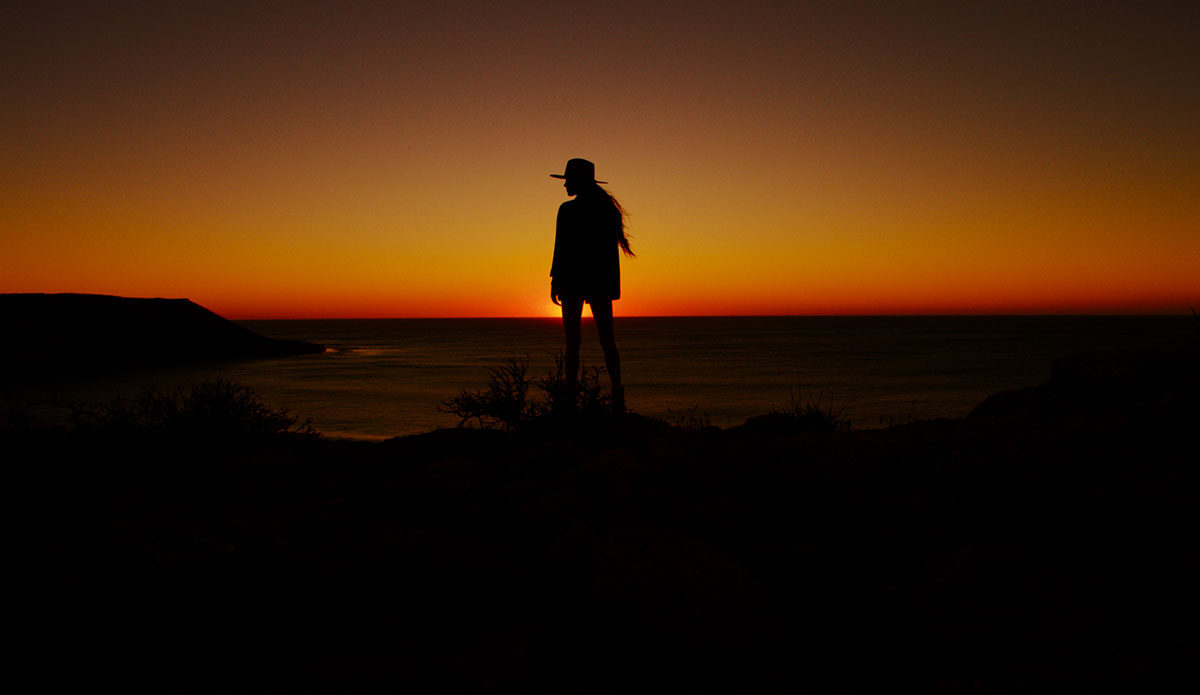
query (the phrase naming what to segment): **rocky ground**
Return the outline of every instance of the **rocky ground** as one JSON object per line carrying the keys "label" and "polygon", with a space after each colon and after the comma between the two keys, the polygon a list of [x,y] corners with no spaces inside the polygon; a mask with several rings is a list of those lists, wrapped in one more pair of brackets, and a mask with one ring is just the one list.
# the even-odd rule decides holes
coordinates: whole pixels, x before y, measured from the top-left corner
{"label": "rocky ground", "polygon": [[1196,583],[1198,361],[1194,352],[1085,356],[1059,362],[1049,384],[991,398],[965,419],[914,423],[882,430],[798,432],[776,417],[729,429],[682,429],[636,416],[538,435],[448,429],[379,443],[332,441],[306,434],[248,441],[12,428],[0,432],[6,454],[6,625],[21,647],[9,653],[15,668],[48,687],[69,681],[161,690],[355,690],[579,692],[679,689],[737,692],[844,691],[914,689],[937,692],[1081,691],[1117,686],[1151,687],[1198,674],[1195,623],[1187,608]]}

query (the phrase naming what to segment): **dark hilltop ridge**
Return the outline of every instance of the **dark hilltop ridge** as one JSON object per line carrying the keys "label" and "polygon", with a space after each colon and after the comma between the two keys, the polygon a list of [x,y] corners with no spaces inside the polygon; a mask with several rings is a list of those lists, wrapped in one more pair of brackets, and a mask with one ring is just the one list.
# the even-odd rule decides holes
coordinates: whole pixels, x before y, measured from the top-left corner
{"label": "dark hilltop ridge", "polygon": [[0,294],[0,367],[9,378],[28,379],[64,374],[70,375],[228,359],[274,357],[324,352],[324,346],[300,341],[270,339],[250,331],[186,299],[136,298],[82,294]]}
{"label": "dark hilltop ridge", "polygon": [[451,428],[377,443],[322,439],[258,409],[243,409],[245,427],[210,427],[211,408],[190,426],[164,426],[160,417],[68,431],[12,422],[0,428],[6,478],[6,613],[11,681],[28,672],[42,687],[119,682],[124,690],[275,692],[320,691],[595,693],[620,692],[1159,692],[1196,676],[1200,641],[1192,605],[1200,571],[1196,547],[1200,352],[1188,350],[1087,355],[1058,361],[1047,384],[991,397],[966,418],[911,423],[880,430],[805,431],[779,416],[735,428],[681,427],[632,414],[539,433]]}

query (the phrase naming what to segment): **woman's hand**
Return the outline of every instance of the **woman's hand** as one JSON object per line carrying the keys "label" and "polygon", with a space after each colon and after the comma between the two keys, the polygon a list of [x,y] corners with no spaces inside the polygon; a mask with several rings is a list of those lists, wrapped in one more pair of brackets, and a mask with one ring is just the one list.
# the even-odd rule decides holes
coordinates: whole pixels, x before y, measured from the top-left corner
{"label": "woman's hand", "polygon": [[557,306],[562,306],[558,295],[557,287],[552,283],[550,291],[551,301]]}

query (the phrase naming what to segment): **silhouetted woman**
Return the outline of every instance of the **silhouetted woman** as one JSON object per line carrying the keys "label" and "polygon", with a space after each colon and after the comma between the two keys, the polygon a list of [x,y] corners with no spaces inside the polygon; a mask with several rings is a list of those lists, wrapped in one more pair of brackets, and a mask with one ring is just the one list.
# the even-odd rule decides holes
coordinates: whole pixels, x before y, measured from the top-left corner
{"label": "silhouetted woman", "polygon": [[614,336],[612,301],[620,298],[620,252],[633,256],[625,229],[625,212],[613,197],[594,178],[594,164],[588,160],[575,158],[567,162],[564,174],[550,176],[565,180],[566,194],[575,198],[562,203],[558,212],[551,276],[551,298],[554,303],[561,306],[567,346],[565,367],[567,383],[571,393],[576,392],[581,338],[580,325],[583,303],[590,303],[612,387],[613,405],[616,412],[624,412],[624,390],[621,380],[620,362]]}

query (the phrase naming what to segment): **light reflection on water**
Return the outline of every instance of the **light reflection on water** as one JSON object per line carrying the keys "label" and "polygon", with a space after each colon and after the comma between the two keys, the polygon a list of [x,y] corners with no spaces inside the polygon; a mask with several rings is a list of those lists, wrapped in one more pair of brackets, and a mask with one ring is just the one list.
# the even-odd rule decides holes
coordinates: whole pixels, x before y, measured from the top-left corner
{"label": "light reflection on water", "polygon": [[[618,318],[617,327],[629,407],[639,413],[669,419],[694,407],[718,426],[731,426],[785,404],[798,388],[802,396],[834,401],[856,425],[870,427],[911,418],[961,417],[990,393],[1044,382],[1055,357],[1096,350],[1178,346],[1196,342],[1191,317],[741,317],[733,318]],[[329,436],[381,438],[455,425],[454,417],[438,411],[438,403],[464,389],[483,385],[488,368],[528,354],[532,376],[545,375],[562,340],[558,322],[547,319],[367,320],[244,321],[240,323],[266,336],[319,342],[331,348],[324,354],[145,371],[115,379],[61,382],[25,388],[9,397],[99,401],[136,394],[153,383],[165,387],[218,376],[248,385],[273,404],[285,406]],[[585,364],[603,364],[593,328],[586,322],[583,353]]]}

